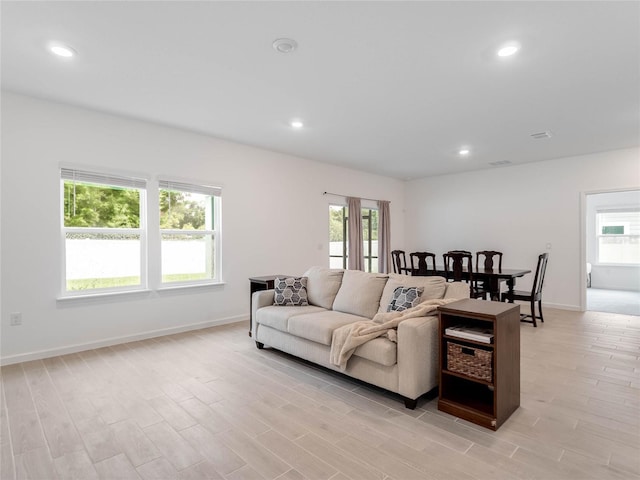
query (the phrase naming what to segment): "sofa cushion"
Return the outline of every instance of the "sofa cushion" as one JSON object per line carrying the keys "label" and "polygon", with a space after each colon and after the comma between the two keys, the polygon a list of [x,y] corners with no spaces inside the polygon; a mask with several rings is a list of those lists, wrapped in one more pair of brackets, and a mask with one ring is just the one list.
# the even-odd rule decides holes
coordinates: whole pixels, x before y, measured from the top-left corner
{"label": "sofa cushion", "polygon": [[470,289],[469,284],[462,282],[450,282],[446,284],[446,291],[444,297],[445,299],[454,298],[461,299],[470,297]]}
{"label": "sofa cushion", "polygon": [[308,305],[307,294],[307,277],[276,277],[274,284],[274,305],[285,306],[304,306]]}
{"label": "sofa cushion", "polygon": [[350,314],[334,311],[323,311],[319,312],[293,316],[288,319],[288,332],[293,335],[299,337],[329,346],[331,345],[333,331],[337,328],[356,321],[362,321],[367,319]]}
{"label": "sofa cushion", "polygon": [[286,307],[278,306],[268,306],[259,309],[256,313],[255,321],[259,324],[265,325],[284,332],[288,332],[288,322],[290,318],[297,315],[301,315],[311,313],[325,312],[326,310],[320,307],[314,306],[290,306]]}
{"label": "sofa cushion", "polygon": [[385,338],[379,337],[369,341],[356,348],[353,355],[387,366],[394,366],[397,362],[397,344]]}
{"label": "sofa cushion", "polygon": [[443,277],[433,276],[412,276],[396,274],[389,274],[389,278],[386,284],[381,297],[378,312],[385,312],[392,299],[394,290],[399,287],[423,287],[424,290],[420,298],[420,303],[428,300],[444,298],[447,282]]}
{"label": "sofa cushion", "polygon": [[[342,283],[333,304],[333,310],[357,315],[371,319],[377,313],[383,291],[387,282],[388,275],[384,274],[368,273],[356,270],[345,270],[343,276]],[[391,298],[385,303],[388,304]]]}
{"label": "sofa cushion", "polygon": [[315,266],[306,271],[304,275],[307,279],[307,292],[308,300],[311,305],[316,305],[327,309],[331,309],[335,298],[342,281],[344,270],[338,269],[332,269]]}
{"label": "sofa cushion", "polygon": [[421,296],[424,290],[424,287],[397,287],[394,291],[390,302],[387,308],[387,312],[396,311],[403,311],[412,308],[420,303]]}

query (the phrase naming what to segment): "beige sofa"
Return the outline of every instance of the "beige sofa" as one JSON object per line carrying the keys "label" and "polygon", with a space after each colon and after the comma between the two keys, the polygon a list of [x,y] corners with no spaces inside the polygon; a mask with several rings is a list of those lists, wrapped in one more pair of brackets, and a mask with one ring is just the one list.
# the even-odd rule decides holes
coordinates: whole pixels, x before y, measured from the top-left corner
{"label": "beige sofa", "polygon": [[252,334],[258,348],[271,347],[396,393],[404,397],[406,408],[415,408],[417,399],[438,385],[438,316],[410,318],[400,323],[397,329],[397,343],[383,337],[376,338],[358,347],[349,360],[346,369],[342,370],[329,362],[333,330],[346,324],[373,318],[377,312],[386,312],[396,287],[424,287],[420,302],[432,299],[450,298],[461,299],[470,297],[468,285],[461,283],[447,283],[443,277],[416,277],[392,274],[375,274],[352,270],[342,270],[312,267],[303,276],[307,277],[308,306],[274,306],[274,289],[253,293],[253,314]]}

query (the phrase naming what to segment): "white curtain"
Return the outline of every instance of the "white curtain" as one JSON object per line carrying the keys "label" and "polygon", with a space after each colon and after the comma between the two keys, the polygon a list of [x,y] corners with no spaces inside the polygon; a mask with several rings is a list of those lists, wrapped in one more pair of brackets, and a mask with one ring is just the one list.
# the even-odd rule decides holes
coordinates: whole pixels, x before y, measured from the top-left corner
{"label": "white curtain", "polygon": [[347,197],[348,213],[348,233],[349,237],[348,246],[348,269],[353,270],[364,270],[363,232],[362,223],[361,200],[359,198]]}
{"label": "white curtain", "polygon": [[379,213],[378,236],[378,273],[389,273],[392,269],[391,265],[390,242],[390,202],[381,200],[378,203]]}

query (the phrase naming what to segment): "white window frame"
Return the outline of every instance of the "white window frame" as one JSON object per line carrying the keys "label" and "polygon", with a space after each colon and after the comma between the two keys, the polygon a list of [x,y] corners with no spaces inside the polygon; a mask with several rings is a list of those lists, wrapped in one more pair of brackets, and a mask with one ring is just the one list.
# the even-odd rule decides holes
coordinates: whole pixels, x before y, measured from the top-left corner
{"label": "white window frame", "polygon": [[[222,283],[221,227],[222,199],[222,188],[197,181],[167,177],[159,177],[157,193],[159,207],[160,190],[168,190],[207,195],[213,197],[213,205],[212,212],[213,218],[212,229],[195,230],[163,229],[158,225],[160,248],[159,252],[158,265],[159,274],[158,283],[161,289],[172,288],[184,286],[212,285]],[[213,278],[207,279],[165,282],[162,278],[162,234],[189,235],[197,236],[204,235],[211,235],[213,244]],[[160,214],[158,210],[158,220]]]}
{"label": "white window frame", "polygon": [[[60,203],[61,261],[61,298],[87,297],[108,294],[144,291],[148,288],[147,261],[147,251],[148,247],[147,234],[147,179],[139,175],[88,168],[63,167],[60,170],[59,178],[60,184],[60,194],[59,199]],[[67,290],[66,239],[68,233],[89,234],[129,234],[138,235],[140,239],[140,284],[136,285],[107,288],[100,288],[81,290]],[[69,180],[98,185],[138,189],[140,194],[140,224],[138,228],[103,228],[81,227],[67,227],[64,223],[65,216],[64,207],[64,183]]]}

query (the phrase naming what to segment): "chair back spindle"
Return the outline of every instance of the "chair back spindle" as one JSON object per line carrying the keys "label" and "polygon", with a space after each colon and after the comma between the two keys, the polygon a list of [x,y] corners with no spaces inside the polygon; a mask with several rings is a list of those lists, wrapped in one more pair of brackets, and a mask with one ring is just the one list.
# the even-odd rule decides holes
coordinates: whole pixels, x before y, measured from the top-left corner
{"label": "chair back spindle", "polygon": [[476,271],[479,271],[480,267],[480,261],[481,257],[484,257],[483,267],[487,270],[493,270],[495,266],[494,258],[498,256],[498,271],[501,272],[502,270],[502,259],[503,253],[496,251],[477,251],[476,254]]}
{"label": "chair back spindle", "polygon": [[541,297],[548,259],[548,253],[544,253],[539,255],[536,271],[533,284],[533,295],[537,297]]}
{"label": "chair back spindle", "polygon": [[[445,271],[447,278],[451,277],[454,281],[458,281],[467,280],[472,283],[473,277],[472,258],[470,252],[466,251],[449,251],[443,255]],[[469,274],[468,278],[464,278],[463,273],[465,266]]]}
{"label": "chair back spindle", "polygon": [[390,252],[392,256],[394,273],[399,274],[407,274],[407,264],[405,251],[401,250],[394,250]]}
{"label": "chair back spindle", "polygon": [[[435,261],[436,255],[432,253],[428,252],[410,252],[411,267],[412,275],[424,276],[431,275],[435,275],[436,268]],[[431,270],[429,267],[429,262],[431,265]]]}

